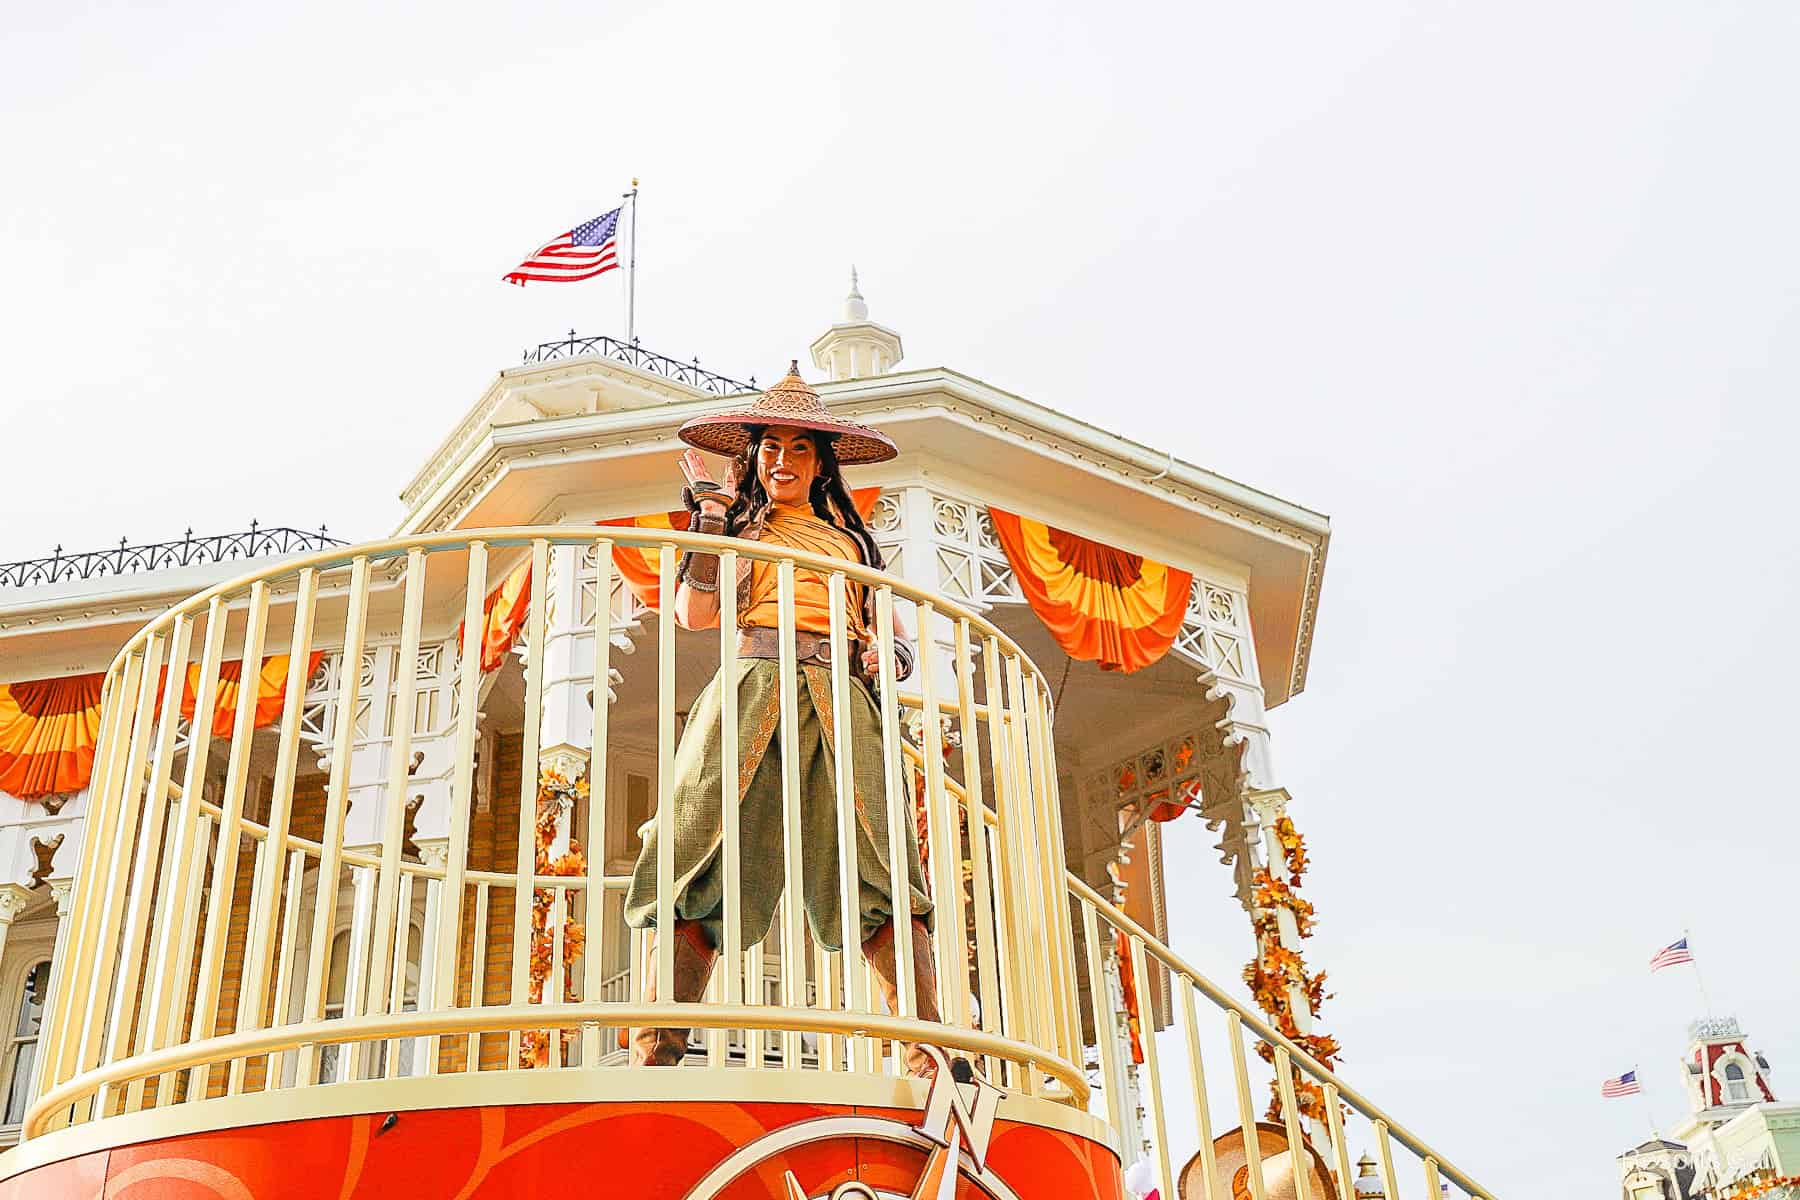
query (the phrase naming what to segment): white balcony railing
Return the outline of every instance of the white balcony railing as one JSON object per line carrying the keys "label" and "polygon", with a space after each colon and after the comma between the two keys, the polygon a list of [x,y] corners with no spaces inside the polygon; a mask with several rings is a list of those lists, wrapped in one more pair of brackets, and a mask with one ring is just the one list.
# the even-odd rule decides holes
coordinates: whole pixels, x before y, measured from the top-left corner
{"label": "white balcony railing", "polygon": [[[1187,1099],[1165,1094],[1156,1038],[1144,1037],[1143,1091],[1163,1196],[1176,1196],[1173,1146],[1209,1148],[1214,1134],[1203,1045],[1224,1036],[1234,1123],[1255,1124],[1265,1056],[1291,1140],[1309,1132],[1346,1195],[1351,1179],[1344,1116],[1369,1119],[1390,1199],[1399,1197],[1391,1140],[1420,1159],[1427,1200],[1437,1200],[1439,1175],[1476,1197],[1476,1184],[1064,870],[1050,686],[1017,644],[975,612],[873,570],[752,543],[664,531],[558,527],[456,532],[329,550],[274,565],[191,598],[140,630],[112,664],[76,894],[44,1028],[41,1077],[23,1129],[28,1139],[149,1109],[418,1074],[578,1069],[631,1078],[618,1033],[635,1025],[695,1027],[706,1068],[876,1074],[897,1069],[885,1043],[923,1041],[965,1053],[1008,1091],[1086,1109],[1121,1126],[1136,1118],[1108,971],[1123,947],[1142,986],[1166,971],[1186,1051]],[[732,588],[720,590],[726,633],[678,638],[669,603],[655,617],[654,682],[609,705],[615,606],[551,614],[552,567],[590,553],[609,596],[614,546],[641,547],[658,563],[662,596],[672,597],[682,549],[721,551],[723,579],[745,558],[776,564],[785,634],[780,689],[781,727],[794,725],[798,682],[791,655],[796,566],[827,574],[832,608],[830,690],[840,713],[850,684],[845,603],[851,583],[874,589],[889,842],[915,835],[904,779],[923,783],[919,837],[936,914],[937,1023],[922,1021],[915,980],[902,968],[898,1013],[883,1010],[859,955],[827,953],[808,939],[799,902],[784,902],[764,945],[739,945],[734,891],[743,869],[734,805],[723,806],[724,943],[706,1002],[645,1001],[671,993],[674,938],[612,955],[568,937],[577,920],[594,933],[613,922],[628,878],[604,873],[607,787],[574,797],[558,831],[594,831],[579,874],[546,872],[535,834],[546,713],[559,686],[593,702],[581,752],[590,779],[605,782],[616,730],[629,718],[655,725],[660,928],[672,926],[671,796],[680,680],[736,660]],[[474,844],[478,747],[486,737],[480,646],[484,602],[503,559],[526,554],[533,572],[518,726],[520,802],[512,846]],[[463,622],[450,744],[446,861],[431,866],[406,850],[419,646],[453,637]],[[322,834],[300,837],[295,820],[308,654],[324,649],[355,665],[375,636],[398,636],[397,669],[388,696],[360,696],[362,672],[340,669],[325,758]],[[242,688],[229,737],[202,719],[180,740],[182,683],[197,664],[194,712],[213,712],[222,662],[286,653],[293,665],[279,721],[254,729],[255,688]],[[374,844],[346,844],[359,714],[391,701]],[[788,898],[800,893],[798,766],[784,754],[782,844],[742,849],[780,864]],[[894,604],[910,601],[919,627],[939,640],[903,693],[895,678]],[[545,645],[575,635],[586,659],[552,678]],[[835,798],[839,831],[853,829],[853,781],[840,769]],[[1307,1127],[1294,1094],[1307,1081],[1324,1093],[1323,1117]],[[836,762],[850,763],[850,722],[837,721]],[[858,921],[855,885],[840,889],[845,928]],[[902,860],[894,854],[890,894],[906,894]],[[723,690],[724,725],[736,728],[736,693]],[[1259,1173],[1250,1173],[1251,1200],[1265,1200]]]}

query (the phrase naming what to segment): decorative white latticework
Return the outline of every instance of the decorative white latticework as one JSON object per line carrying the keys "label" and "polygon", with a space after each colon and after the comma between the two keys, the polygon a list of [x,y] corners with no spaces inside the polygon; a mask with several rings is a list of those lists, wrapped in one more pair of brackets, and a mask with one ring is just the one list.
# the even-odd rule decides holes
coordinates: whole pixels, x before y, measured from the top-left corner
{"label": "decorative white latticework", "polygon": [[[580,591],[579,623],[584,627],[590,626],[596,613],[599,573],[598,546],[590,545],[581,549],[576,568],[576,578]],[[643,616],[653,611],[641,603],[618,571],[612,571],[610,598],[614,628],[637,629]]]}
{"label": "decorative white latticework", "polygon": [[1023,596],[1000,544],[985,505],[935,493],[930,495],[932,514],[931,540],[941,588],[955,598],[983,603],[1022,602]]}
{"label": "decorative white latticework", "polygon": [[1196,576],[1191,589],[1187,613],[1173,649],[1193,661],[1232,681],[1250,683],[1256,681],[1254,656],[1249,627],[1246,598],[1242,592]]}
{"label": "decorative white latticework", "polygon": [[1174,736],[1117,761],[1089,778],[1090,795],[1112,797],[1118,807],[1130,806],[1142,809],[1166,802],[1198,803],[1201,784],[1201,735],[1196,731]]}
{"label": "decorative white latticework", "polygon": [[905,545],[905,522],[901,493],[890,491],[879,496],[866,522],[884,556],[886,570],[898,575],[904,575]]}

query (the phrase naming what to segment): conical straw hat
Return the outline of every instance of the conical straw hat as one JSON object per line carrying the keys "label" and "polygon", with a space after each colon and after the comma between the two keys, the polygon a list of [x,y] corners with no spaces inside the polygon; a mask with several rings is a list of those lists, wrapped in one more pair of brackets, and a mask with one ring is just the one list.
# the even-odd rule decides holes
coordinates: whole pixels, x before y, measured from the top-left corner
{"label": "conical straw hat", "polygon": [[[1177,1190],[1182,1200],[1253,1200],[1248,1180],[1248,1158],[1241,1127],[1216,1137],[1213,1145],[1216,1173],[1211,1193],[1202,1185],[1202,1159],[1198,1153],[1180,1171]],[[1294,1159],[1282,1126],[1262,1121],[1256,1126],[1265,1200],[1299,1200],[1294,1177]],[[1302,1148],[1306,1165],[1309,1200],[1338,1200],[1334,1183],[1321,1158],[1309,1145]]]}
{"label": "conical straw hat", "polygon": [[735,456],[747,449],[751,427],[790,426],[835,435],[834,449],[839,462],[846,465],[873,463],[895,458],[899,451],[889,436],[869,426],[830,414],[817,392],[800,377],[797,360],[792,361],[788,374],[765,392],[748,408],[691,419],[682,426],[678,435],[685,443],[722,455]]}

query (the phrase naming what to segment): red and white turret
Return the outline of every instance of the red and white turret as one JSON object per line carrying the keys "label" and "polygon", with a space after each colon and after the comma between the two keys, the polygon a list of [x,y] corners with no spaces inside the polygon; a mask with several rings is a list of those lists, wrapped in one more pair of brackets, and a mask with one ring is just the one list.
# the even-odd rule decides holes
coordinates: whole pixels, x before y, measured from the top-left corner
{"label": "red and white turret", "polygon": [[1694,1116],[1712,1120],[1725,1119],[1751,1104],[1777,1100],[1770,1081],[1771,1068],[1766,1058],[1752,1050],[1734,1017],[1700,1019],[1690,1024],[1690,1042],[1684,1060],[1686,1085]]}

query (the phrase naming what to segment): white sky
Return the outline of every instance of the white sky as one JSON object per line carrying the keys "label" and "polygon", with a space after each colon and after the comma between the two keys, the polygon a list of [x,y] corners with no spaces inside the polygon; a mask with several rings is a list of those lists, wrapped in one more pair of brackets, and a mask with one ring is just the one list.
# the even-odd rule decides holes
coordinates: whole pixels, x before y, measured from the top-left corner
{"label": "white sky", "polygon": [[[398,518],[397,490],[498,368],[561,331],[620,332],[620,279],[515,290],[498,277],[539,240],[612,206],[633,173],[645,180],[639,333],[646,347],[767,380],[831,320],[854,260],[875,316],[905,334],[909,366],[949,365],[1333,515],[1335,530],[1309,690],[1275,715],[1279,769],[1318,862],[1308,888],[1324,919],[1308,954],[1335,985],[1324,1025],[1344,1040],[1346,1075],[1503,1196],[1606,1195],[1616,1153],[1648,1135],[1644,1106],[1598,1098],[1600,1079],[1638,1064],[1664,1130],[1682,1110],[1675,1060],[1699,1001],[1683,970],[1647,976],[1648,954],[1690,927],[1718,1010],[1736,1012],[1800,1098],[1800,967],[1791,930],[1799,823],[1791,756],[1799,574],[1790,519],[1800,360],[1800,172],[1794,154],[1800,10],[1787,3],[1346,4],[1342,5],[649,6],[10,5],[0,17],[0,354],[7,499],[0,501],[0,559],[278,522],[377,536]],[[1248,954],[1249,938],[1196,823],[1173,840],[1176,946],[1224,981]]]}

